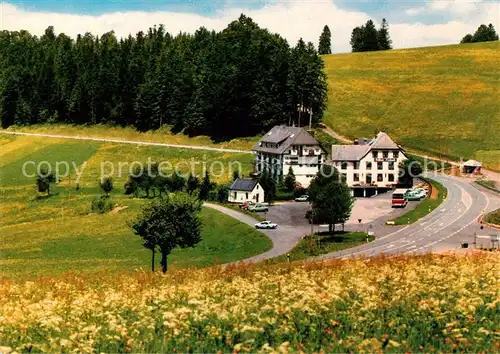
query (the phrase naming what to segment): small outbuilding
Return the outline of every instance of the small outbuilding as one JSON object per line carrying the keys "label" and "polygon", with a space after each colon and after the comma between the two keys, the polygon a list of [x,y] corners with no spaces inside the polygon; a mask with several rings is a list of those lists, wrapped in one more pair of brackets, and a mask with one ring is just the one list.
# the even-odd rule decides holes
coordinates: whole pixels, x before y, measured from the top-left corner
{"label": "small outbuilding", "polygon": [[264,202],[264,191],[262,187],[259,183],[257,179],[253,179],[237,178],[229,188],[228,202],[241,203],[248,201],[251,201],[255,203],[260,203]]}
{"label": "small outbuilding", "polygon": [[463,173],[468,174],[479,174],[481,171],[481,167],[482,167],[481,163],[475,160],[469,160],[462,164],[461,168]]}

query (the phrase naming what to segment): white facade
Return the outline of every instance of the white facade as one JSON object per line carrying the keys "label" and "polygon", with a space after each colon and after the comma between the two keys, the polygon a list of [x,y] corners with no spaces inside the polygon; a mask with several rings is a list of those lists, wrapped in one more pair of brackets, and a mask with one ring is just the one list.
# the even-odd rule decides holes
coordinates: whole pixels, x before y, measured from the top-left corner
{"label": "white facade", "polygon": [[253,149],[256,155],[255,164],[256,173],[266,171],[277,181],[281,181],[288,174],[290,167],[292,168],[296,181],[304,187],[308,187],[311,181],[316,175],[319,169],[319,166],[325,162],[326,153],[317,140],[309,133],[302,128],[292,127],[276,126],[262,138],[260,142]]}
{"label": "white facade", "polygon": [[374,139],[357,139],[354,145],[332,145],[331,163],[339,172],[344,178],[347,184],[351,189],[353,195],[360,194],[355,192],[360,192],[364,196],[377,194],[379,189],[392,189],[399,183],[399,167],[400,163],[407,159],[403,149],[391,140],[389,136],[383,132],[379,132]]}
{"label": "white facade", "polygon": [[257,153],[256,158],[256,165],[266,166],[271,175],[278,180],[283,179],[288,173],[290,167],[292,168],[296,181],[304,187],[308,187],[311,181],[316,175],[321,164],[324,163],[325,155],[322,149],[319,145],[298,145],[288,148],[282,155],[278,155],[267,153]]}
{"label": "white facade", "polygon": [[236,190],[229,190],[228,201],[234,203],[242,203],[248,201],[252,201],[255,203],[260,203],[264,202],[264,198],[265,194],[263,189],[259,183],[257,183],[252,191]]}
{"label": "white facade", "polygon": [[402,161],[406,160],[406,157],[400,149],[391,150],[385,149],[384,150],[370,149],[363,158],[362,156],[359,161],[333,161],[333,166],[336,167],[340,174],[344,176],[349,187],[373,186],[379,188],[392,188],[398,183],[399,165]]}

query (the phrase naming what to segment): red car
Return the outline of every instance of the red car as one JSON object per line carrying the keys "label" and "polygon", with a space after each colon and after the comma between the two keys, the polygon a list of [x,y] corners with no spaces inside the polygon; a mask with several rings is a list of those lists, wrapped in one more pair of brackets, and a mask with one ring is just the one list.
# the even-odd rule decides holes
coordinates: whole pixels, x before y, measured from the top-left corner
{"label": "red car", "polygon": [[252,202],[250,201],[245,203],[244,203],[239,206],[240,208],[244,210],[248,210],[249,206],[255,203]]}

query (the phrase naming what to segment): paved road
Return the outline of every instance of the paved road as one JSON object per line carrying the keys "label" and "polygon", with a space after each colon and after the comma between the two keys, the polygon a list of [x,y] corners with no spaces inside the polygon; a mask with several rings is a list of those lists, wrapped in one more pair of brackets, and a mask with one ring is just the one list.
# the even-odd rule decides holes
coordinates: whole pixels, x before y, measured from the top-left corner
{"label": "paved road", "polygon": [[442,183],[448,190],[448,197],[439,208],[419,221],[411,225],[397,228],[392,232],[376,238],[373,242],[347,250],[319,257],[320,259],[335,258],[342,258],[362,256],[374,256],[380,254],[423,253],[453,248],[458,248],[463,241],[473,242],[474,231],[487,235],[495,231],[486,229],[481,232],[477,220],[485,210],[487,212],[500,206],[500,198],[495,195],[486,193],[474,187],[466,180],[443,175],[428,174],[426,175]]}
{"label": "paved road", "polygon": [[71,136],[50,134],[38,133],[30,133],[10,131],[1,131],[0,129],[0,134],[43,137],[62,139],[83,140],[116,143],[139,145],[153,146],[157,146],[173,148],[179,148],[199,150],[203,150],[223,152],[238,153],[253,154],[253,151],[211,147],[192,145],[171,144],[150,142],[140,141],[136,141],[117,139],[105,138],[101,138],[82,136]]}

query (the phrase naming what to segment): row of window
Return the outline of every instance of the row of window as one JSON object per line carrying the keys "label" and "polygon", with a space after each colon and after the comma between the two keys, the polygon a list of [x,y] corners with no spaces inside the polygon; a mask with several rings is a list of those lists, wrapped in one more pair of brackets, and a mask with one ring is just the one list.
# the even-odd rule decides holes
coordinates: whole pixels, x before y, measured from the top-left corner
{"label": "row of window", "polygon": [[[379,151],[373,151],[372,154],[373,158],[376,159],[379,157],[380,153]],[[382,157],[385,159],[389,158],[389,152],[387,151],[383,151],[382,153]],[[397,159],[399,155],[399,151],[393,151],[392,153],[392,157],[396,159]]]}
{"label": "row of window", "polygon": [[[393,162],[388,162],[388,169],[391,170],[395,170],[395,163]],[[341,165],[341,169],[343,170],[347,169],[348,166],[348,162],[342,162]],[[366,169],[369,170],[373,168],[372,162],[366,162]],[[355,162],[354,161],[353,166],[355,170],[358,170],[360,166],[360,162]],[[377,162],[377,169],[379,170],[383,170],[383,162]]]}
{"label": "row of window", "polygon": [[[395,180],[395,175],[393,174],[388,174],[388,181],[390,182],[394,182]],[[354,182],[358,182],[360,181],[359,174],[355,173],[353,176],[353,180]],[[372,176],[371,174],[367,174],[366,177],[366,181],[367,183],[371,183],[372,181]],[[377,182],[383,182],[383,174],[377,174]]]}

